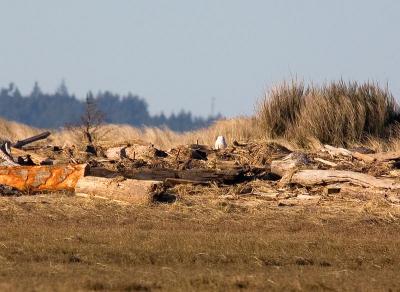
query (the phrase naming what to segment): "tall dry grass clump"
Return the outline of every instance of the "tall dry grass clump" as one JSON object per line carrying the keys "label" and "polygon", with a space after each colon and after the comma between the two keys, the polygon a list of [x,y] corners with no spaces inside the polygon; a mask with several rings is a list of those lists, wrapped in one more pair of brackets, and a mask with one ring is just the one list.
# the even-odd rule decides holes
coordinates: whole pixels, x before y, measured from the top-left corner
{"label": "tall dry grass clump", "polygon": [[296,122],[304,102],[304,98],[308,93],[308,88],[306,88],[303,82],[292,81],[292,83],[284,82],[271,88],[266,94],[264,99],[258,104],[258,119],[261,129],[266,132],[269,138],[278,138],[287,136],[288,133],[292,131],[293,126]]}
{"label": "tall dry grass clump", "polygon": [[382,88],[377,83],[369,83],[345,82],[341,80],[320,86],[310,85],[306,86],[301,82],[293,81],[289,83],[285,83],[267,92],[264,99],[260,103],[257,115],[260,127],[268,138],[284,138],[303,146],[311,139],[317,139],[323,143],[338,145],[347,145],[362,142],[372,138],[386,139],[390,138],[395,130],[400,119],[400,113],[399,108],[393,96],[386,87]]}

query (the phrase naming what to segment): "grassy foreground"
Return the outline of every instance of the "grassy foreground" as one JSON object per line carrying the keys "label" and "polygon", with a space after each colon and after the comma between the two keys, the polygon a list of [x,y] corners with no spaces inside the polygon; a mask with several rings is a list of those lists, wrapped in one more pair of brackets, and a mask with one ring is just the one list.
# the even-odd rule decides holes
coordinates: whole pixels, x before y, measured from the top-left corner
{"label": "grassy foreground", "polygon": [[400,226],[396,209],[384,208],[384,215],[377,209],[371,209],[370,203],[312,203],[305,205],[285,205],[269,202],[247,208],[245,203],[234,204],[219,199],[215,201],[187,198],[171,205],[131,206],[103,200],[54,195],[12,198],[0,197],[0,291],[191,291],[196,290],[219,291],[241,290],[262,291],[390,291],[400,291],[399,273],[400,269]]}

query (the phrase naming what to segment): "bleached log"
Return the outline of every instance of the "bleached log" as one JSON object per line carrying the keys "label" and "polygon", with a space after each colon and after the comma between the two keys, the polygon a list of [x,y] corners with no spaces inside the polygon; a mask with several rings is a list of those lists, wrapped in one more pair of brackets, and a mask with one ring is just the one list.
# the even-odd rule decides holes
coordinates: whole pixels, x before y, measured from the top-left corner
{"label": "bleached log", "polygon": [[[366,154],[360,153],[356,151],[351,151],[344,148],[339,148],[328,145],[324,145],[323,151],[328,152],[330,155],[334,157],[338,156],[353,157],[359,160],[361,160],[367,163],[371,163],[378,159],[373,155],[375,154]],[[398,153],[398,157],[400,157],[400,153]]]}
{"label": "bleached log", "polygon": [[352,152],[352,156],[357,159],[363,161],[367,163],[371,163],[375,161],[376,159],[376,158],[369,154],[365,154],[357,152]]}
{"label": "bleached log", "polygon": [[[400,189],[400,183],[392,179],[386,178],[377,178],[367,174],[350,171],[334,170],[320,170],[300,169],[300,166],[303,166],[307,164],[307,157],[303,155],[293,153],[281,160],[274,160],[271,164],[271,173],[276,174],[282,177],[280,184],[292,183],[307,186],[341,183],[349,183],[358,186],[382,189],[390,189],[395,190]],[[319,161],[322,159],[317,159],[315,160]]]}
{"label": "bleached log", "polygon": [[4,166],[11,167],[19,166],[19,164],[14,161],[11,157],[4,152],[2,151],[4,150],[0,149],[0,166]]}
{"label": "bleached log", "polygon": [[385,152],[373,154],[370,154],[369,156],[375,159],[379,162],[385,162],[393,160],[400,160],[400,152],[398,151],[392,151],[388,152]]}
{"label": "bleached log", "polygon": [[348,150],[343,148],[339,148],[328,145],[324,145],[323,151],[328,152],[330,155],[335,156],[341,156],[339,155],[346,156],[351,156],[352,154],[352,152]]}
{"label": "bleached log", "polygon": [[305,186],[309,186],[325,184],[342,183],[348,183],[362,187],[383,189],[398,190],[400,189],[400,183],[399,183],[392,179],[386,178],[377,178],[367,174],[350,171],[332,170],[299,170],[291,176],[290,181],[291,183],[298,184]]}
{"label": "bleached log", "polygon": [[159,181],[139,180],[119,178],[105,178],[99,177],[87,176],[80,179],[77,184],[75,190],[76,193],[82,193],[90,195],[106,197],[113,200],[119,200],[132,203],[148,203],[152,201],[156,195],[158,195],[163,192],[164,188],[163,183]]}
{"label": "bleached log", "polygon": [[3,166],[18,166],[19,164],[15,162],[13,157],[11,155],[10,142],[8,141],[6,141],[0,145],[0,165]]}
{"label": "bleached log", "polygon": [[86,164],[81,164],[79,165],[68,165],[46,166],[16,166],[0,167],[0,185],[5,185],[13,187],[21,191],[28,191],[32,192],[45,191],[59,191],[61,190],[74,191],[77,181],[84,176],[86,169]]}
{"label": "bleached log", "polygon": [[371,154],[365,154],[354,151],[349,151],[352,157],[357,158],[355,159],[361,160],[368,163],[371,163],[375,161],[380,162],[387,162],[393,160],[400,160],[400,152],[398,151],[383,152],[379,153]]}
{"label": "bleached log", "polygon": [[314,158],[314,160],[326,165],[333,167],[336,167],[337,165],[336,163],[329,161],[319,158]]}
{"label": "bleached log", "polygon": [[290,172],[295,170],[297,168],[302,165],[305,165],[309,163],[308,159],[306,155],[301,153],[292,153],[280,160],[273,160],[271,163],[271,173],[278,175],[282,177],[286,174]]}

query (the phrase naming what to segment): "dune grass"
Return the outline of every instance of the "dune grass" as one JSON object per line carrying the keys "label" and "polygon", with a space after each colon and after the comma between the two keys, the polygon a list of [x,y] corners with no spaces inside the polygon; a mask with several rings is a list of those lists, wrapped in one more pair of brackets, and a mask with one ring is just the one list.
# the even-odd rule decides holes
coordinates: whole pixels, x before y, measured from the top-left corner
{"label": "dune grass", "polygon": [[350,144],[364,142],[371,138],[390,139],[397,130],[400,119],[400,112],[399,107],[394,98],[387,88],[383,88],[375,83],[368,83],[346,82],[342,80],[325,84],[321,86],[309,85],[297,81],[285,82],[269,90],[259,104],[257,114],[259,124],[266,136],[272,138],[283,138],[305,146],[310,139],[316,139],[323,143],[346,146]]}

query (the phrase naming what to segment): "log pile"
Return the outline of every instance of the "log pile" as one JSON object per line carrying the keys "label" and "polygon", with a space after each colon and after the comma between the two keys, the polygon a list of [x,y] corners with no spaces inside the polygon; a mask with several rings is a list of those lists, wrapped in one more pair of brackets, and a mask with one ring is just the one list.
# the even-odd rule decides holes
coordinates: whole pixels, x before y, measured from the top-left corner
{"label": "log pile", "polygon": [[174,187],[179,184],[230,186],[256,180],[261,181],[277,181],[276,188],[296,186],[311,188],[327,186],[328,194],[336,193],[345,184],[362,188],[395,191],[400,190],[400,182],[396,170],[400,163],[400,152],[375,153],[367,148],[346,149],[325,145],[318,152],[293,152],[280,144],[263,142],[243,143],[235,142],[226,148],[215,150],[205,145],[194,144],[180,146],[165,152],[144,142],[121,145],[97,146],[95,151],[85,151],[85,147],[49,145],[32,146],[31,143],[47,138],[51,133],[47,132],[15,143],[7,142],[1,146],[0,152],[3,163],[0,167],[0,192],[9,188],[22,193],[66,191],[93,196],[99,196],[134,203],[147,203],[161,197],[173,195]]}

